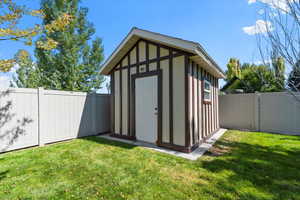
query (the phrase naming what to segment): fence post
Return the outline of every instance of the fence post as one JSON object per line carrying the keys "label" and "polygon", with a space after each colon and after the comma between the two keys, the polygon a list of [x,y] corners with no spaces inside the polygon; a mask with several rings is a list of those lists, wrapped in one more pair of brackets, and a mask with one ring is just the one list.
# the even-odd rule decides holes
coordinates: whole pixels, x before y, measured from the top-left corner
{"label": "fence post", "polygon": [[45,142],[43,136],[45,134],[43,130],[43,123],[44,117],[43,108],[44,102],[43,104],[44,94],[44,88],[40,87],[37,89],[38,93],[38,134],[39,142],[39,146],[44,146],[45,144]]}
{"label": "fence post", "polygon": [[92,104],[91,103],[92,107],[92,129],[93,135],[96,135],[97,133],[96,127],[97,113],[96,97],[96,93],[92,93],[91,96],[92,100],[91,98]]}
{"label": "fence post", "polygon": [[255,131],[260,131],[261,127],[260,126],[261,121],[260,117],[261,107],[261,98],[260,100],[261,94],[259,92],[255,92],[254,101],[254,115],[255,127]]}

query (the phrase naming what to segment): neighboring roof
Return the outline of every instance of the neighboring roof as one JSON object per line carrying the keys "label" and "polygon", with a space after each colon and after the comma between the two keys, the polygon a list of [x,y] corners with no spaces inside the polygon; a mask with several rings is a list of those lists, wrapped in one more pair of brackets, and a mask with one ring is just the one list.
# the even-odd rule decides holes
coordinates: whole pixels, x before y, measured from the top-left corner
{"label": "neighboring roof", "polygon": [[225,78],[225,74],[212,58],[209,56],[202,46],[198,43],[169,36],[140,29],[134,27],[119,45],[106,61],[99,72],[104,75],[108,75],[110,71],[114,68],[139,39],[143,39],[147,40],[182,50],[189,53],[194,55],[190,57],[194,62],[198,63],[209,72],[218,78]]}
{"label": "neighboring roof", "polygon": [[234,76],[231,80],[227,81],[227,82],[221,89],[222,92],[226,92],[227,90],[231,90],[231,87],[236,84],[236,82],[240,80],[238,77]]}

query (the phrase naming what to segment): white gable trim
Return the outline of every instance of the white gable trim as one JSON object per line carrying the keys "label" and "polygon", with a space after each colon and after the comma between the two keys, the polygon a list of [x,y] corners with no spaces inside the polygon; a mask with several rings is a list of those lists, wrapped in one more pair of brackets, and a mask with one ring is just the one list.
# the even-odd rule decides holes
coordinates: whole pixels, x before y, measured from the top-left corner
{"label": "white gable trim", "polygon": [[200,59],[209,65],[204,67],[214,75],[219,78],[225,78],[224,73],[215,62],[204,50],[199,44],[194,42],[185,40],[156,33],[135,28],[133,28],[130,32],[116,49],[106,61],[100,70],[100,74],[108,75],[111,70],[117,65],[120,60],[136,42],[140,39],[145,39],[154,42],[158,43],[178,49],[191,53],[195,54],[197,55],[192,57],[195,58],[196,63]]}

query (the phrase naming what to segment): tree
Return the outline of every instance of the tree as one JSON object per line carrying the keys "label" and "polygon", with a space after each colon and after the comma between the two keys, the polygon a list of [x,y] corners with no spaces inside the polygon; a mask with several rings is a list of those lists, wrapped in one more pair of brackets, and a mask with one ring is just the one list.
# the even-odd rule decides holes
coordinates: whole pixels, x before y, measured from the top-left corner
{"label": "tree", "polygon": [[234,58],[230,58],[230,59],[227,65],[226,77],[230,80],[235,77],[240,78],[241,75],[240,62],[238,59]]}
{"label": "tree", "polygon": [[[30,9],[23,5],[19,5],[12,0],[0,0],[0,8],[1,12],[0,17],[0,41],[17,41],[22,42],[26,45],[32,45],[33,38],[39,34],[43,31],[47,31],[50,32],[54,30],[59,31],[66,29],[72,18],[69,14],[63,13],[53,21],[45,27],[39,24],[35,24],[28,28],[24,28],[19,24],[22,24],[22,19],[29,16],[34,17],[43,18],[44,16],[43,10],[36,10]],[[5,59],[0,60],[0,72],[6,72],[10,70],[13,66],[17,60],[13,59]],[[39,43],[40,48],[50,49],[54,48],[57,44],[57,42],[47,37],[44,41]]]}
{"label": "tree", "polygon": [[11,82],[11,85],[14,86],[21,88],[38,88],[41,81],[40,72],[38,68],[36,66],[28,52],[23,50],[19,50],[19,51],[15,56],[16,63],[18,63],[19,67],[16,71],[17,76],[16,74],[13,78],[13,82]]}
{"label": "tree", "polygon": [[297,67],[295,67],[300,59],[300,50],[299,46],[300,36],[300,22],[299,18],[300,14],[300,0],[289,0],[271,1],[267,1],[259,0],[262,6],[262,7],[258,9],[264,9],[264,19],[266,26],[261,28],[267,31],[263,34],[260,34],[257,38],[259,50],[263,60],[265,61],[272,57],[274,51],[281,58],[287,62],[287,67],[289,67],[291,72],[287,81],[286,85],[288,85],[291,90],[300,92],[300,90],[296,87],[290,87],[295,83],[291,83],[288,81],[293,81],[298,78],[292,76],[298,76],[298,71]]}
{"label": "tree", "polygon": [[279,57],[277,53],[273,53],[272,58],[272,67],[274,71],[274,78],[276,79],[275,83],[277,88],[281,90],[284,90],[285,88],[285,72],[286,68],[285,65],[285,61],[280,55]]}
{"label": "tree", "polygon": [[246,93],[261,92],[276,92],[281,91],[281,87],[278,87],[278,83],[277,85],[276,82],[275,76],[272,70],[269,66],[265,65],[258,65],[258,66],[253,64],[251,67],[247,67],[243,68],[241,82],[240,81],[240,86]]}
{"label": "tree", "polygon": [[97,38],[90,42],[91,39],[95,32],[93,25],[87,21],[88,8],[79,7],[79,0],[42,0],[41,5],[42,9],[44,12],[43,25],[46,26],[59,18],[63,13],[67,13],[73,17],[67,29],[63,31],[51,30],[53,31],[44,31],[36,44],[43,43],[50,39],[59,42],[55,48],[49,49],[41,48],[38,44],[35,50],[35,54],[37,59],[37,68],[40,74],[40,79],[39,86],[49,89],[55,89],[75,91],[82,91],[89,92],[98,90],[104,81],[104,77],[99,75],[100,65],[104,58],[103,53],[103,48],[101,39]]}
{"label": "tree", "polygon": [[274,56],[274,61],[272,66],[268,65],[257,65],[253,64],[245,63],[241,66],[238,59],[230,59],[227,68],[228,68],[227,73],[227,83],[222,89],[222,91],[228,91],[233,92],[231,91],[241,90],[246,93],[261,92],[278,92],[284,90],[284,84],[285,80],[284,75],[284,61],[280,58],[275,58]]}
{"label": "tree", "polygon": [[300,61],[298,61],[291,71],[289,76],[288,79],[288,86],[291,90],[295,92],[300,91]]}

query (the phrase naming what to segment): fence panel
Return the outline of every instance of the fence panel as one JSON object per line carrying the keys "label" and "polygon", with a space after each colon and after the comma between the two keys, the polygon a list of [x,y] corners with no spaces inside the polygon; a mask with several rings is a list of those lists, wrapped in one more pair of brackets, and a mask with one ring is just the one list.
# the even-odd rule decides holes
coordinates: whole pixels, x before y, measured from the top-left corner
{"label": "fence panel", "polygon": [[14,89],[0,90],[0,152],[56,142],[76,138],[93,135],[110,131],[110,95],[92,94],[77,92],[73,92],[46,90],[41,88],[37,89]]}
{"label": "fence panel", "polygon": [[94,96],[95,100],[94,99],[95,104],[95,108],[94,110],[96,114],[96,117],[94,118],[98,119],[94,121],[95,123],[95,127],[96,133],[100,133],[109,132],[111,128],[111,96],[109,95],[104,95],[98,94]]}
{"label": "fence panel", "polygon": [[[260,125],[259,129],[262,131],[289,134],[300,134],[300,101],[297,101],[293,95],[286,93],[266,93],[260,95]],[[300,95],[298,95],[299,100],[300,99]]]}
{"label": "fence panel", "polygon": [[22,148],[34,146],[38,145],[39,140],[38,135],[38,106],[37,90],[31,89],[9,89],[5,90],[1,89],[0,92],[0,152],[8,151]]}
{"label": "fence panel", "polygon": [[241,94],[237,94],[221,95],[219,98],[220,114],[220,123],[221,127],[235,129],[246,129],[256,131],[260,131],[278,133],[296,135],[300,135],[300,94],[298,93],[293,95],[289,93],[281,92],[277,93],[263,93]]}
{"label": "fence panel", "polygon": [[238,129],[248,129],[250,130],[255,129],[255,98],[254,94],[237,94],[235,95],[223,95],[219,96],[219,106],[220,123],[221,127],[227,128]]}

